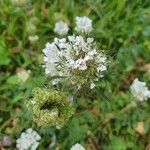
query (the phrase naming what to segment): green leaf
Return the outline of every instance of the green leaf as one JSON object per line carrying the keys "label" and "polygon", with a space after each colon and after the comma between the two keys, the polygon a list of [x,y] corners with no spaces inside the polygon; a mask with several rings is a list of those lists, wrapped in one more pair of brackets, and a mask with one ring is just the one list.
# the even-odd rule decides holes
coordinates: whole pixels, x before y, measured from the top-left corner
{"label": "green leaf", "polygon": [[14,76],[10,76],[7,80],[7,83],[10,84],[11,84],[13,85],[18,84],[18,77],[16,75],[12,75]]}
{"label": "green leaf", "polygon": [[4,40],[3,42],[0,38],[0,65],[8,65],[10,63],[10,59],[9,52],[5,45]]}
{"label": "green leaf", "polygon": [[19,101],[20,100],[24,100],[24,92],[21,92],[17,94],[16,95],[13,100],[15,102]]}
{"label": "green leaf", "polygon": [[143,31],[142,34],[147,37],[149,37],[150,35],[150,26],[146,26]]}
{"label": "green leaf", "polygon": [[117,137],[113,137],[112,141],[111,142],[111,150],[126,150],[127,149],[127,145],[122,139]]}
{"label": "green leaf", "polygon": [[71,121],[71,122],[68,128],[69,130],[68,129],[69,135],[68,140],[69,138],[69,143],[72,143],[73,144],[79,141],[81,141],[85,139],[87,135],[88,129],[88,128],[87,124],[83,124],[83,122],[82,124],[83,118],[73,118]]}

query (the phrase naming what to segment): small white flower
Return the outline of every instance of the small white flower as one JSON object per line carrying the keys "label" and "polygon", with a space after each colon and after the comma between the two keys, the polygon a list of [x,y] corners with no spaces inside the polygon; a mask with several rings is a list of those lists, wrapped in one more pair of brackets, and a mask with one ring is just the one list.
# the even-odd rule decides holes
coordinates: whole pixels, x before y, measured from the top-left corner
{"label": "small white flower", "polygon": [[20,69],[19,69],[17,73],[18,80],[19,82],[23,82],[23,83],[29,78],[31,71],[30,70]]}
{"label": "small white flower", "polygon": [[60,21],[56,23],[54,28],[54,32],[60,35],[64,35],[68,33],[69,29],[68,25],[66,25],[68,24],[62,21]]}
{"label": "small white flower", "polygon": [[89,33],[91,32],[93,28],[92,27],[92,20],[85,16],[83,17],[76,17],[76,26],[75,30],[78,32]]}
{"label": "small white flower", "polygon": [[73,145],[70,150],[85,150],[85,149],[81,144],[77,143],[78,144]]}
{"label": "small white flower", "polygon": [[39,39],[40,38],[36,35],[32,36],[28,36],[30,37],[28,38],[31,44],[32,44],[36,43]]}
{"label": "small white flower", "polygon": [[97,72],[101,71],[105,71],[107,69],[105,65],[101,65],[97,67]]}
{"label": "small white flower", "polygon": [[148,100],[146,99],[150,98],[150,90],[148,90],[148,87],[147,87],[145,82],[142,82],[140,81],[136,78],[133,82],[131,86],[130,85],[131,91],[132,93],[135,98],[137,98],[137,100],[141,101]]}
{"label": "small white flower", "polygon": [[73,68],[78,68],[80,70],[86,70],[87,68],[87,66],[85,60],[80,58],[81,59],[78,59],[75,63],[75,67]]}
{"label": "small white flower", "polygon": [[91,82],[90,89],[92,89],[96,86],[94,85],[96,84],[92,83]]}
{"label": "small white flower", "polygon": [[57,85],[58,84],[60,80],[57,78],[52,81],[52,85]]}
{"label": "small white flower", "polygon": [[94,39],[89,37],[88,39],[87,37],[87,43],[89,43],[89,44],[93,42],[94,40]]}
{"label": "small white flower", "polygon": [[39,134],[31,128],[28,129],[24,132],[21,134],[20,138],[16,140],[16,147],[20,150],[26,150],[30,149],[32,150],[36,150],[39,144],[39,142],[38,142],[41,138]]}

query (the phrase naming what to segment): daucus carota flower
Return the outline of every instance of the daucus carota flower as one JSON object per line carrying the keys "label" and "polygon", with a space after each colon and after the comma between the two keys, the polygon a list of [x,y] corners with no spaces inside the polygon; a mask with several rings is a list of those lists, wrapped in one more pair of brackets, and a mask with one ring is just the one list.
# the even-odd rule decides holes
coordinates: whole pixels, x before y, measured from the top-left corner
{"label": "daucus carota flower", "polygon": [[[107,61],[106,57],[103,53],[102,51],[97,48],[93,38],[90,37],[86,38],[82,37],[84,36],[77,36],[73,35],[61,39],[55,38],[53,42],[51,43],[46,44],[46,48],[43,51],[45,55],[44,57],[45,65],[45,72],[51,76],[57,76],[64,77],[59,80],[61,81],[66,79],[69,84],[74,86],[75,87],[81,87],[84,85],[89,84],[94,82],[98,80],[98,79],[102,77],[103,73],[107,68]],[[92,84],[91,88],[94,88]]]}
{"label": "daucus carota flower", "polygon": [[91,32],[93,28],[92,27],[92,20],[85,16],[83,17],[76,17],[76,26],[75,30],[78,32],[85,33],[90,33]]}
{"label": "daucus carota flower", "polygon": [[76,144],[72,146],[70,150],[85,150],[85,149],[81,144],[77,143]]}
{"label": "daucus carota flower", "polygon": [[56,23],[54,28],[54,32],[58,34],[59,35],[64,35],[68,33],[69,29],[68,24],[62,21],[60,21]]}
{"label": "daucus carota flower", "polygon": [[32,150],[36,150],[39,144],[39,141],[41,138],[39,134],[31,128],[30,128],[25,131],[26,132],[21,133],[20,139],[19,137],[16,141],[16,147],[20,150],[26,150],[30,149]]}
{"label": "daucus carota flower", "polygon": [[130,87],[131,89],[131,91],[133,95],[136,99],[140,101],[147,100],[149,97],[150,99],[150,90],[148,90],[148,87],[147,87],[145,82],[142,82],[140,81],[136,78],[133,82]]}
{"label": "daucus carota flower", "polygon": [[69,96],[64,92],[54,90],[50,89],[49,90],[45,88],[37,88],[33,90],[33,97],[32,99],[28,101],[27,106],[28,108],[31,112],[33,116],[33,121],[35,121],[36,122],[38,126],[44,126],[46,127],[51,126],[55,126],[58,128],[60,128],[64,126],[66,122],[67,122],[74,112],[74,108],[73,104],[70,100]]}

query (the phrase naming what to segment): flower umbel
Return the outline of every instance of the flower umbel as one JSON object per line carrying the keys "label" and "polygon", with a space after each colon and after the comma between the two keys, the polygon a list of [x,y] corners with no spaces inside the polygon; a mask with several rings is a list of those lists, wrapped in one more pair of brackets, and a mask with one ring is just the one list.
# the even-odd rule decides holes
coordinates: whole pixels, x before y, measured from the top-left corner
{"label": "flower umbel", "polygon": [[[59,39],[55,37],[54,42],[46,44],[46,48],[43,51],[45,55],[44,57],[45,65],[45,70],[46,74],[53,76],[65,77],[60,79],[60,81],[64,80],[63,81],[67,80],[68,85],[72,85],[76,88],[77,87],[81,87],[86,84],[90,85],[92,83],[96,81],[103,76],[103,72],[108,69],[107,68],[107,61],[106,57],[103,53],[103,51],[97,48],[93,38],[90,37],[86,38],[82,37],[84,36],[77,36],[73,35],[66,38]],[[92,88],[94,88],[93,83],[91,87]]]}
{"label": "flower umbel", "polygon": [[60,21],[55,24],[54,32],[58,34],[59,35],[64,35],[68,33],[69,29],[68,24],[62,21]]}
{"label": "flower umbel", "polygon": [[21,133],[20,139],[19,137],[16,141],[16,147],[20,150],[26,150],[30,149],[32,150],[36,150],[39,144],[39,141],[41,138],[39,134],[31,128],[30,128],[25,131],[26,132]]}
{"label": "flower umbel", "polygon": [[93,30],[92,25],[92,20],[85,16],[83,17],[76,17],[76,26],[75,30],[78,32],[85,33],[89,33]]}
{"label": "flower umbel", "polygon": [[147,87],[145,82],[142,82],[140,81],[136,78],[133,82],[130,88],[131,88],[131,91],[133,95],[137,100],[141,101],[148,100],[146,99],[150,98],[150,90],[148,90],[148,87]]}

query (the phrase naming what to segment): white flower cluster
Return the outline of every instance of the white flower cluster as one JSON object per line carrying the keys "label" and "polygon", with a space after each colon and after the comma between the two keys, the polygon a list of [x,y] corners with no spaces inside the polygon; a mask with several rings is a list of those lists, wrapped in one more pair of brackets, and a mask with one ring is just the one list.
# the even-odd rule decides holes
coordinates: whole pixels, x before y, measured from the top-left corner
{"label": "white flower cluster", "polygon": [[73,145],[70,150],[85,150],[85,149],[81,144],[77,143],[78,144]]}
{"label": "white flower cluster", "polygon": [[[45,49],[43,49],[45,66],[45,70],[46,74],[51,74],[49,75],[54,76],[65,77],[67,80],[67,82],[74,86],[79,88],[87,84],[91,84],[90,89],[91,87],[91,89],[95,87],[95,83],[94,82],[98,81],[99,78],[103,76],[103,72],[107,69],[107,60],[105,55],[96,47],[96,43],[93,38],[89,37],[84,37],[80,35],[76,36],[77,35],[72,35],[65,38],[55,38],[53,42],[51,43],[47,43]],[[76,30],[83,32],[88,32],[92,30],[91,20],[89,18],[85,17],[81,18],[77,17],[77,25]],[[57,79],[53,80],[52,83],[56,85],[59,81],[58,77]],[[63,79],[65,78],[60,78]]]}
{"label": "white flower cluster", "polygon": [[68,25],[66,25],[68,24],[62,21],[60,21],[56,23],[54,28],[54,32],[60,35],[64,35],[68,33],[69,29]]}
{"label": "white flower cluster", "polygon": [[136,78],[133,82],[130,88],[131,88],[131,91],[133,95],[137,100],[141,101],[148,100],[146,99],[150,98],[150,90],[148,90],[148,87],[147,87],[145,82],[142,82],[140,81]]}
{"label": "white flower cluster", "polygon": [[39,134],[31,128],[28,129],[24,132],[21,134],[20,138],[16,140],[16,147],[20,150],[26,150],[30,149],[32,150],[36,150],[39,144],[39,142],[38,142],[41,138]]}
{"label": "white flower cluster", "polygon": [[92,19],[91,21],[88,17],[84,16],[85,17],[76,17],[76,26],[75,30],[78,32],[89,33],[93,30],[92,25]]}

